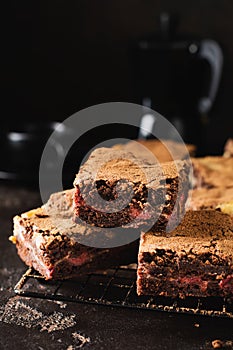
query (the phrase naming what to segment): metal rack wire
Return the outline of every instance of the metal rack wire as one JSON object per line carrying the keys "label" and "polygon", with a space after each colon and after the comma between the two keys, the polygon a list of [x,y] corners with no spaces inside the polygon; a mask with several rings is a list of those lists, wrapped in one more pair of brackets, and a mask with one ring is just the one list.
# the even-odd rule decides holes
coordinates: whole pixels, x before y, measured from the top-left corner
{"label": "metal rack wire", "polygon": [[233,304],[222,298],[208,297],[210,298],[199,298],[189,297],[185,299],[174,299],[166,297],[159,297],[137,296],[136,291],[136,270],[132,268],[119,267],[115,269],[110,269],[101,273],[95,273],[69,280],[57,281],[45,281],[44,278],[35,271],[29,268],[22,276],[14,289],[15,293],[22,296],[57,300],[107,305],[152,310],[200,315],[233,318]]}

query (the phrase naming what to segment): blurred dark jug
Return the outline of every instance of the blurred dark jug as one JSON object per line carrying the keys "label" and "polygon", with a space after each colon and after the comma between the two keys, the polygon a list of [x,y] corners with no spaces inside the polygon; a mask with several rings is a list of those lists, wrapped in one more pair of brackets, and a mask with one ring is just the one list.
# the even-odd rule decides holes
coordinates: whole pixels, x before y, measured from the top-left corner
{"label": "blurred dark jug", "polygon": [[195,143],[199,148],[199,153],[204,152],[204,134],[206,130],[206,124],[218,90],[222,70],[223,58],[222,50],[216,41],[210,39],[186,38],[188,37],[175,36],[174,26],[171,18],[166,12],[160,15],[161,33],[138,41],[132,50],[133,56],[133,70],[135,93],[137,102],[158,112],[168,119],[178,130],[184,141]]}

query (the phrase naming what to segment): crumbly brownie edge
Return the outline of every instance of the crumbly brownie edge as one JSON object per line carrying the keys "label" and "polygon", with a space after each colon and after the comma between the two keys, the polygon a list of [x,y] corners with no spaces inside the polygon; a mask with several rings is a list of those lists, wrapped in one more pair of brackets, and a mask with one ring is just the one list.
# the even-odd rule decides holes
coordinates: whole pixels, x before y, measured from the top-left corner
{"label": "crumbly brownie edge", "polygon": [[[131,183],[134,193],[134,195],[130,203],[126,207],[121,210],[112,213],[108,211],[108,203],[117,198],[117,194],[115,190],[117,182],[111,183],[107,181],[101,181],[101,185],[97,184],[97,188],[100,195],[105,201],[106,203],[105,211],[98,210],[98,204],[93,201],[94,209],[90,205],[86,205],[85,201],[82,196],[78,185],[76,186],[74,196],[74,212],[76,217],[86,222],[91,225],[98,227],[103,227],[107,228],[116,227],[121,227],[128,224],[143,212],[143,211],[147,205],[146,201],[148,193],[146,186],[144,184],[136,183]],[[89,192],[90,198],[92,194],[91,188]],[[159,197],[158,200],[163,201]]]}
{"label": "crumbly brownie edge", "polygon": [[[230,241],[225,240],[223,245],[217,247],[218,242],[212,242],[212,248],[208,245],[211,244],[208,240],[195,242],[200,249],[193,251],[191,247],[189,252],[182,247],[182,242],[176,244],[177,237],[169,238],[160,238],[158,244],[159,248],[148,246],[148,250],[141,240],[138,259],[137,284],[137,293],[140,295],[161,295],[175,298],[179,297],[183,298],[187,296],[203,297],[208,296],[218,296],[227,297],[233,300],[233,258],[230,254],[231,249],[223,249],[224,246],[229,247]],[[182,240],[187,243],[189,241],[192,248],[192,239],[186,237]],[[173,242],[169,249],[169,240]],[[161,244],[164,239],[165,244]]]}
{"label": "crumbly brownie edge", "polygon": [[[148,224],[151,224],[152,230],[164,230],[170,218],[175,223],[179,223],[181,217],[183,217],[185,209],[185,202],[187,201],[189,185],[181,182],[179,177],[170,179],[166,179],[165,190],[166,190],[165,199],[163,189],[164,183],[161,183],[161,186],[152,191],[152,203],[147,203],[146,200],[147,192],[144,184],[142,194],[138,197],[134,197],[129,205],[120,211],[113,213],[108,213],[107,208],[105,212],[94,209],[90,206],[85,204],[85,202],[80,193],[79,187],[77,185],[74,194],[74,212],[76,219],[79,218],[92,226],[109,228],[114,227],[123,227],[125,226],[135,228],[139,228]],[[136,186],[136,193],[140,187]],[[155,223],[154,217],[158,218]],[[108,184],[106,188],[110,188]],[[178,188],[179,190],[179,198],[178,195]]]}
{"label": "crumbly brownie edge", "polygon": [[[36,228],[31,222],[18,216],[14,218],[14,235],[16,238],[16,246],[20,257],[27,265],[33,267],[47,279],[53,278],[60,273],[59,272],[62,261],[64,266],[67,266],[66,270],[73,264],[81,265],[87,263],[90,258],[91,260],[91,254],[95,248],[89,248],[73,242],[66,236],[62,235],[58,232],[54,234],[48,231],[43,231],[43,229]],[[65,268],[62,274],[66,274]]]}
{"label": "crumbly brownie edge", "polygon": [[67,237],[58,233],[54,235],[47,232],[35,232],[33,225],[28,225],[27,220],[17,216],[14,220],[15,241],[18,253],[22,260],[29,266],[34,268],[47,279],[66,279],[75,276],[123,264],[127,264],[136,262],[138,249],[138,241],[132,242],[124,246],[109,249],[105,248],[96,248],[88,247],[73,241]]}

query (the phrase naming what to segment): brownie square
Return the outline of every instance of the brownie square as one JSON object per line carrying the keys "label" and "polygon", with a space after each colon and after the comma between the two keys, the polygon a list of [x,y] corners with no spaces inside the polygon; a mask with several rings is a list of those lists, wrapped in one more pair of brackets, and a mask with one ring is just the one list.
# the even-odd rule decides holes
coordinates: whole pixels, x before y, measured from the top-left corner
{"label": "brownie square", "polygon": [[142,234],[140,243],[138,259],[137,284],[137,293],[141,295],[164,296],[175,298],[178,297],[183,298],[188,296],[199,297],[215,296],[233,299],[233,228],[232,217],[219,211],[211,210],[202,210],[200,211],[191,211],[187,212],[181,224],[173,231],[168,235],[159,233],[158,235],[150,232]]}
{"label": "brownie square", "polygon": [[214,209],[220,210],[225,213],[233,215],[233,187],[228,188],[222,186],[220,187],[215,187],[210,189],[202,188],[198,188],[192,191],[191,196],[190,194],[189,210]]}
{"label": "brownie square", "polygon": [[[117,266],[120,264],[128,264],[136,261],[136,257],[138,248],[138,242],[134,241],[123,246],[108,248],[108,241],[111,237],[106,230],[104,231],[98,228],[92,228],[85,224],[79,225],[73,222],[72,200],[74,189],[52,194],[47,204],[41,207],[14,217],[14,235],[10,238],[12,242],[16,244],[17,251],[22,260],[29,266],[34,268],[47,279],[64,279],[111,267]],[[101,248],[92,247],[93,236],[97,239]],[[84,237],[86,244],[81,244]]]}
{"label": "brownie square", "polygon": [[[80,169],[74,182],[75,189],[74,200],[74,211],[77,222],[81,220],[93,226],[109,228],[118,227],[145,229],[145,227],[155,230],[164,230],[169,222],[174,225],[183,216],[189,188],[189,175],[190,167],[187,161],[178,160],[173,162],[161,163],[155,163],[154,156],[145,158],[143,154],[135,154],[122,150],[106,148],[99,148],[92,152],[89,158]],[[119,206],[114,210],[111,209],[116,201]],[[125,198],[129,198],[129,201],[125,202]]]}
{"label": "brownie square", "polygon": [[194,178],[194,188],[205,188],[209,189],[213,188],[224,187],[228,188],[233,187],[233,171],[232,173],[233,165],[233,158],[228,158],[220,156],[205,156],[207,157],[193,158],[192,159]]}

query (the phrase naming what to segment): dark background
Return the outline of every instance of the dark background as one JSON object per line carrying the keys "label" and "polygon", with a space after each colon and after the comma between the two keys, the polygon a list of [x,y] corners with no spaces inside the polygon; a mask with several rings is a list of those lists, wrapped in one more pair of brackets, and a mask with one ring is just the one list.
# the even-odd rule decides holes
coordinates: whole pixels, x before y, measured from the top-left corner
{"label": "dark background", "polygon": [[207,135],[208,153],[221,153],[225,141],[229,136],[233,136],[233,101],[232,97],[233,85],[233,2],[229,0],[193,0],[189,1],[181,0],[177,1],[169,0],[126,0],[122,1],[104,0],[41,1],[31,2],[9,0],[4,6],[2,13],[3,17],[2,42],[2,71],[1,75],[2,97],[1,113],[4,123],[19,123],[23,120],[63,120],[79,110],[92,105],[105,102],[116,101],[137,102],[134,92],[131,65],[129,57],[129,49],[130,43],[139,38],[159,30],[159,14],[163,11],[167,11],[178,16],[179,20],[177,32],[187,35],[194,34],[201,38],[212,38],[219,42],[224,52],[224,68],[218,95],[210,116]]}

